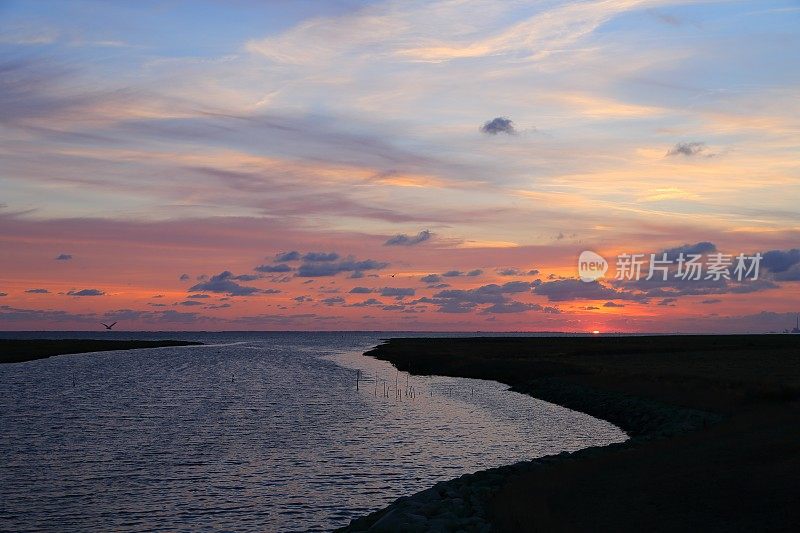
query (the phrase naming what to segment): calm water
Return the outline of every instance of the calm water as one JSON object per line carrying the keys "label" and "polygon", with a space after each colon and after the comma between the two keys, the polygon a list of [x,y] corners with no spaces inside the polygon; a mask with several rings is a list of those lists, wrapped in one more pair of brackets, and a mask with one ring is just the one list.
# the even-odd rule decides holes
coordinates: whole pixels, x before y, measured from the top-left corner
{"label": "calm water", "polygon": [[[307,531],[327,530],[444,479],[529,458],[624,440],[624,433],[608,423],[507,390],[498,383],[466,379],[409,377],[388,365],[359,354],[379,342],[381,334],[228,333],[224,334],[168,334],[150,337],[195,339],[214,345],[58,356],[40,361],[0,366],[0,530],[81,530],[149,531],[166,530]],[[114,338],[146,337],[140,334],[113,333]],[[356,368],[363,374],[356,391]],[[398,399],[394,382],[403,393]]]}

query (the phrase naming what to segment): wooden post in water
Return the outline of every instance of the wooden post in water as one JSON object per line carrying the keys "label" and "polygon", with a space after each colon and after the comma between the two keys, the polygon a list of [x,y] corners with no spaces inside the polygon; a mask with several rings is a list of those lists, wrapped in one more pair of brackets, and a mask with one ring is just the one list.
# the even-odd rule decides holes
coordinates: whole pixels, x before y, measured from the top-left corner
{"label": "wooden post in water", "polygon": [[359,389],[360,371],[361,370],[357,370],[356,373],[356,386],[357,392]]}

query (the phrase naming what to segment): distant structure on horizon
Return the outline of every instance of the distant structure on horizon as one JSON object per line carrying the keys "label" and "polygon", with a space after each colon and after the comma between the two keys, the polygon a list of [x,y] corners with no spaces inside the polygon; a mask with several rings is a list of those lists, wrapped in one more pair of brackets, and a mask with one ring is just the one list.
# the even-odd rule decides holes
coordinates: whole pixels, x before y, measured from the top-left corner
{"label": "distant structure on horizon", "polygon": [[791,332],[791,333],[800,334],[800,314],[798,314],[796,318],[796,326]]}

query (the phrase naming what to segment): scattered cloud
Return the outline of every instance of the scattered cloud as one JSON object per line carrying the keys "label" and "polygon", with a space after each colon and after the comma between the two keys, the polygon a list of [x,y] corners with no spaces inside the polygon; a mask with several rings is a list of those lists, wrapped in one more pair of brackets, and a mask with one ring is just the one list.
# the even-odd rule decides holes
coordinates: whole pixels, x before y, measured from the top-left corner
{"label": "scattered cloud", "polygon": [[191,277],[187,274],[185,273],[181,275],[179,279],[182,281],[188,281],[190,278]]}
{"label": "scattered cloud", "polygon": [[421,281],[425,283],[439,283],[442,279],[440,275],[434,274],[429,274],[421,277],[420,280]]}
{"label": "scattered cloud", "polygon": [[534,303],[525,303],[517,301],[508,301],[510,302],[496,303],[482,310],[481,313],[490,314],[519,313],[529,311],[539,311],[551,314],[558,314],[562,312],[557,308],[552,306],[544,306]]}
{"label": "scattered cloud", "polygon": [[103,291],[96,289],[85,289],[77,291],[72,290],[66,293],[67,295],[74,296],[101,296],[105,294]]}
{"label": "scattered cloud", "polygon": [[517,133],[515,129],[513,121],[506,117],[497,117],[489,121],[488,121],[481,126],[480,131],[485,134],[492,135],[496,135],[502,133],[509,135],[514,135]]}
{"label": "scattered cloud", "polygon": [[662,252],[667,254],[668,260],[675,261],[682,252],[685,255],[692,255],[697,254],[702,255],[712,253],[717,251],[716,245],[714,243],[706,241],[702,241],[694,244],[686,244],[676,247],[667,249]]}
{"label": "scattered cloud", "polygon": [[422,230],[415,236],[410,236],[406,234],[399,234],[387,240],[384,244],[386,246],[413,246],[429,240],[434,235],[428,230]]}
{"label": "scattered cloud", "polygon": [[243,286],[234,281],[235,277],[230,271],[225,271],[217,275],[211,277],[210,280],[202,282],[193,286],[188,289],[189,292],[203,292],[224,293],[233,296],[244,296],[254,294],[261,290],[254,287]]}
{"label": "scattered cloud", "polygon": [[373,289],[365,287],[360,286],[356,286],[349,291],[349,293],[354,294],[368,294],[373,292]]}
{"label": "scattered cloud", "polygon": [[518,305],[507,306],[511,303],[506,295],[511,294],[529,292],[533,284],[516,280],[502,285],[491,284],[472,289],[449,289],[438,292],[432,298],[422,297],[414,303],[430,303],[438,306],[439,312],[448,313],[466,313],[477,309],[479,305],[487,304],[491,306],[498,305],[493,312],[511,312],[513,308],[521,311],[534,309],[534,306],[523,309]]}
{"label": "scattered cloud", "polygon": [[370,306],[383,305],[383,302],[380,301],[374,298],[370,298],[361,302],[351,304],[350,307],[366,307]]}
{"label": "scattered cloud", "polygon": [[677,144],[667,152],[666,156],[675,156],[682,155],[687,157],[698,156],[711,157],[716,154],[709,153],[706,144],[702,142],[682,142]]}
{"label": "scattered cloud", "polygon": [[67,261],[72,259],[74,257],[70,254],[59,254],[55,259],[55,260],[60,261]]}
{"label": "scattered cloud", "polygon": [[411,288],[405,288],[385,287],[380,292],[381,296],[393,297],[402,298],[415,295],[415,289]]}
{"label": "scattered cloud", "polygon": [[334,276],[343,272],[352,272],[351,277],[355,278],[362,277],[364,271],[385,269],[389,264],[385,262],[381,262],[369,259],[360,261],[350,257],[344,260],[336,262],[311,262],[303,263],[298,267],[297,276],[302,277],[321,277]]}
{"label": "scattered cloud", "polygon": [[255,271],[263,273],[284,273],[292,271],[293,269],[292,267],[284,263],[273,265],[260,265],[254,268]]}
{"label": "scattered cloud", "polygon": [[497,269],[496,272],[501,276],[522,276],[529,275],[534,276],[539,274],[539,270],[534,269],[526,272],[514,267],[509,267],[505,268]]}
{"label": "scattered cloud", "polygon": [[334,252],[310,252],[305,254],[302,258],[303,261],[312,262],[327,262],[334,261],[339,259],[339,254]]}
{"label": "scattered cloud", "polygon": [[274,262],[287,262],[300,260],[301,254],[297,251],[290,251],[288,252],[282,252],[275,255]]}
{"label": "scattered cloud", "polygon": [[35,289],[31,289],[25,290],[25,293],[34,294],[49,294],[50,291],[46,289],[40,288],[33,288]]}
{"label": "scattered cloud", "polygon": [[772,250],[762,253],[762,259],[761,266],[770,273],[772,278],[778,281],[800,281],[800,249],[791,249],[787,250]]}
{"label": "scattered cloud", "polygon": [[551,301],[592,300],[611,300],[618,299],[643,301],[647,298],[633,292],[604,285],[598,281],[588,282],[570,278],[543,282],[534,282],[533,293],[547,297]]}

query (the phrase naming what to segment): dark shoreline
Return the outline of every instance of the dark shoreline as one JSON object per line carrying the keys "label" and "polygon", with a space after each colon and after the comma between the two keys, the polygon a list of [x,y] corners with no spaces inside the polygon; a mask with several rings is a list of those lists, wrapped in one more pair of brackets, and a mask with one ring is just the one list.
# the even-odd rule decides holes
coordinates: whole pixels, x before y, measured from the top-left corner
{"label": "dark shoreline", "polygon": [[433,374],[496,380],[510,385],[512,389],[613,422],[632,437],[624,443],[527,461],[446,481],[355,521],[341,531],[560,531],[791,530],[800,527],[800,422],[800,335],[734,335],[730,336],[438,338],[392,339],[366,353],[415,374]]}
{"label": "dark shoreline", "polygon": [[181,346],[203,345],[199,342],[167,340],[118,340],[76,339],[0,339],[0,364],[24,362],[46,358],[56,355],[149,348]]}

